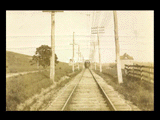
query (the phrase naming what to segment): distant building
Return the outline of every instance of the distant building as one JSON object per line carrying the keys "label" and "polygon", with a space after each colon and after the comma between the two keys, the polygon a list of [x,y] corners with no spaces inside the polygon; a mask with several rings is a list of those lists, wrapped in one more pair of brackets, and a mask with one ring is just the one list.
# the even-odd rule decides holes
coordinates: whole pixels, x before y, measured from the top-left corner
{"label": "distant building", "polygon": [[134,60],[132,56],[130,56],[126,53],[125,52],[123,56],[120,56],[121,64],[121,68],[124,69],[125,68],[125,64],[133,65]]}

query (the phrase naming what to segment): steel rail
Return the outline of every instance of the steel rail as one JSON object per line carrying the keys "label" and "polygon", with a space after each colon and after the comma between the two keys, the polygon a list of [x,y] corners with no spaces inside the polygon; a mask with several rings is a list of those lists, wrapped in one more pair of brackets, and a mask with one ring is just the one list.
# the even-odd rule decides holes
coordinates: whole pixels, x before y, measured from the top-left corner
{"label": "steel rail", "polygon": [[64,111],[66,109],[69,102],[75,90],[82,78],[84,73],[85,69],[84,69],[81,76],[79,80],[73,89],[66,101],[61,110],[62,111]]}
{"label": "steel rail", "polygon": [[104,90],[100,85],[94,76],[90,69],[89,70],[92,76],[96,82],[100,90],[106,99],[107,103],[107,104],[112,111],[117,111],[111,100],[110,100],[108,96],[105,92]]}

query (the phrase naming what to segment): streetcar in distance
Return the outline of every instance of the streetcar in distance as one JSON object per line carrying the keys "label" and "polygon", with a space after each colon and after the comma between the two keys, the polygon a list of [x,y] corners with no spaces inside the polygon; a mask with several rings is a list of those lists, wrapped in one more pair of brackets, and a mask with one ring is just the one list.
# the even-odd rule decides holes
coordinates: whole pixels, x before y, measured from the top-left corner
{"label": "streetcar in distance", "polygon": [[89,68],[90,66],[90,61],[88,60],[86,60],[84,64],[85,66],[85,68]]}

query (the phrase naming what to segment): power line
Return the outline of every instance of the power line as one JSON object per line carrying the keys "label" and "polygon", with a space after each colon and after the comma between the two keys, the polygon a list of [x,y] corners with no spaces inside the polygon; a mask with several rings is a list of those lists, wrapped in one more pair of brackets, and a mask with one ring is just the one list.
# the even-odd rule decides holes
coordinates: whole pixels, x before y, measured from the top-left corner
{"label": "power line", "polygon": [[92,27],[94,22],[94,17],[95,13],[93,11],[92,20]]}
{"label": "power line", "polygon": [[[26,49],[36,49],[34,48],[5,48],[8,49],[21,49],[19,50]],[[71,50],[71,48],[62,48],[58,49],[55,50],[62,50],[60,49],[67,50]],[[88,49],[88,47],[84,48],[80,48],[83,49]]]}
{"label": "power line", "polygon": [[104,26],[105,21],[107,17],[107,14],[105,14],[105,16],[102,20],[100,25],[103,26]]}
{"label": "power line", "polygon": [[95,24],[95,16],[96,18],[95,14],[95,10],[93,13],[93,22],[92,26],[96,25]]}
{"label": "power line", "polygon": [[93,27],[98,26],[99,19],[100,15],[99,12],[96,12],[96,14],[95,23]]}
{"label": "power line", "polygon": [[[101,37],[113,37],[115,36],[109,35],[101,35]],[[72,39],[67,39],[63,40],[63,38],[61,39],[57,39],[57,41],[63,41],[70,40]],[[136,38],[136,36],[118,36],[121,37],[131,37]],[[86,39],[82,39],[78,38],[77,40],[79,41],[84,40],[86,41]],[[42,38],[40,39],[34,39],[37,40],[43,41],[41,40],[47,41]],[[84,36],[90,38],[92,36],[88,35],[86,35]],[[138,38],[145,38],[144,36],[138,36]],[[10,41],[14,40],[12,39],[7,39],[7,42],[9,40]],[[15,40],[19,40],[21,39],[13,39]],[[81,37],[79,36],[84,37],[83,35],[78,36]],[[29,39],[27,40],[31,40],[33,39]],[[30,37],[32,37],[31,35]],[[138,39],[140,40],[142,39]]]}
{"label": "power line", "polygon": [[[6,37],[51,37],[51,35],[6,35]],[[54,35],[58,37],[59,36],[73,36],[71,35],[67,35],[64,34],[60,35]],[[77,36],[88,36],[88,34],[82,34],[80,35],[74,35]]]}
{"label": "power line", "polygon": [[[128,41],[126,40],[121,40],[118,42],[123,43],[125,43],[126,43],[126,44],[127,45],[128,44],[129,45],[133,45],[137,43],[139,44],[143,44],[154,43],[151,41],[146,41],[140,40],[142,41],[136,40],[131,40],[131,41],[130,43],[127,43],[126,42]],[[103,43],[113,42],[114,44],[114,40],[107,40],[101,39],[101,43],[103,40]],[[64,47],[65,45],[60,44],[56,43],[57,44],[56,47],[60,47],[60,46]],[[48,41],[46,40],[33,40],[36,41]],[[56,40],[59,41],[66,41],[68,40]],[[76,40],[79,41],[87,41],[85,40]],[[82,44],[84,45],[82,46],[90,46],[88,45]],[[9,41],[15,41],[15,40],[6,40]],[[132,41],[133,42],[135,43],[131,43]],[[16,42],[17,41],[19,40],[16,40]],[[67,41],[69,42],[69,40]],[[22,40],[22,42],[23,42],[23,41]],[[123,44],[123,45],[124,45],[124,44]]]}
{"label": "power line", "polygon": [[50,37],[52,35],[6,35],[6,37]]}
{"label": "power line", "polygon": [[[105,20],[107,22],[104,22],[104,26],[106,26],[106,28],[109,23],[111,19],[111,14],[110,16],[108,12],[108,15]],[[107,19],[108,16],[108,21]]]}
{"label": "power line", "polygon": [[[140,51],[144,52],[145,51],[149,51],[145,49],[144,50],[132,49],[127,49],[121,48],[121,50],[134,51]],[[28,48],[5,48],[8,49],[21,49],[19,50],[26,49],[30,49],[32,47]],[[73,50],[70,48],[64,48],[62,49],[55,49],[58,50]],[[101,47],[101,49],[116,49],[114,48],[109,48]],[[87,49],[90,50],[88,48],[81,48],[81,50]]]}

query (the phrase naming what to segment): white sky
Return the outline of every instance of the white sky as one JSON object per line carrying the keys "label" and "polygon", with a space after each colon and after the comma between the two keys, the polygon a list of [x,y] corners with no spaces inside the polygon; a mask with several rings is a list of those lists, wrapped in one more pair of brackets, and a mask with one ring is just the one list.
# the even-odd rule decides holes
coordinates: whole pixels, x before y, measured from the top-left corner
{"label": "white sky", "polygon": [[[72,46],[69,44],[72,43],[73,37],[73,32],[75,32],[75,43],[79,44],[83,55],[86,60],[89,56],[90,48],[90,41],[93,36],[93,40],[96,40],[96,35],[90,35],[91,27],[95,26],[99,25],[99,26],[104,25],[105,27],[105,33],[100,36],[100,40],[101,54],[102,62],[115,62],[115,47],[114,36],[113,11],[101,11],[97,14],[95,22],[92,22],[93,18],[93,11],[67,11],[60,13],[56,13],[55,20],[56,18],[55,33],[55,51],[60,61],[68,62],[70,57],[72,59]],[[34,55],[36,48],[40,46],[45,44],[50,46],[51,42],[51,36],[50,38],[51,30],[51,17],[50,13],[45,13],[41,11],[6,11],[6,49],[10,51],[16,52],[29,55]],[[117,11],[119,34],[120,51],[120,55],[123,55],[125,52],[134,57],[135,61],[146,62],[154,62],[154,51],[153,53],[154,47],[154,11]],[[139,37],[135,38],[134,30],[137,30],[138,36]],[[91,13],[90,17],[83,13]],[[98,54],[96,54],[96,60],[98,63]],[[75,46],[75,54],[77,51],[77,46]],[[77,53],[75,56],[77,60]]]}

